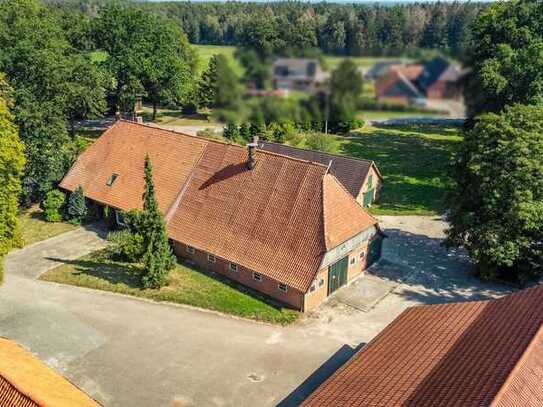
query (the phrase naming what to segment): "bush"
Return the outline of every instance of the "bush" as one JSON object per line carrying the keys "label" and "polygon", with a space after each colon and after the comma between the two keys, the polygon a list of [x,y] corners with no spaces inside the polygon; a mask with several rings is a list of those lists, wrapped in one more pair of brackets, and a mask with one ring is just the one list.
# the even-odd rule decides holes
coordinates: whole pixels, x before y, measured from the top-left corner
{"label": "bush", "polygon": [[329,131],[333,133],[345,134],[353,130],[361,127],[365,124],[363,120],[355,119],[350,120],[335,122],[329,122]]}
{"label": "bush", "polygon": [[143,236],[138,233],[133,233],[126,229],[109,233],[108,240],[111,243],[107,250],[110,257],[129,262],[136,263],[142,260],[144,253]]}
{"label": "bush", "polygon": [[333,152],[334,148],[334,141],[332,136],[321,133],[313,133],[306,136],[306,144],[307,148],[320,151],[327,152]]}
{"label": "bush", "polygon": [[83,190],[80,185],[69,197],[67,211],[68,218],[71,223],[78,224],[86,218],[88,212],[85,199]]}
{"label": "bush", "polygon": [[44,211],[44,216],[46,221],[51,222],[60,222],[62,219],[62,209],[64,205],[65,201],[65,194],[58,190],[50,190],[47,194],[45,199],[42,204]]}

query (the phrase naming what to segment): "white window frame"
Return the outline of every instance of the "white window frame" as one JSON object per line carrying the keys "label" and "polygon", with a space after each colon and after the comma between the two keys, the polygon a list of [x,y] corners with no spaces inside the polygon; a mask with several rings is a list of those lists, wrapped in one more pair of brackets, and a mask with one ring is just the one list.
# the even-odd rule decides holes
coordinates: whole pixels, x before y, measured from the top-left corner
{"label": "white window frame", "polygon": [[234,272],[238,273],[237,272],[239,271],[239,267],[238,264],[231,262],[229,264],[229,271]]}
{"label": "white window frame", "polygon": [[117,225],[122,226],[120,227],[126,228],[127,226],[128,225],[124,222],[124,218],[121,212],[120,211],[115,209],[114,211],[115,213],[115,218]]}
{"label": "white window frame", "polygon": [[217,262],[216,261],[216,256],[213,255],[208,253],[207,258],[208,262],[213,263]]}
{"label": "white window frame", "polygon": [[325,282],[324,278],[321,277],[319,280],[318,287],[322,287],[323,286]]}
{"label": "white window frame", "polygon": [[261,282],[262,280],[262,274],[255,272],[253,272],[253,279],[256,281]]}
{"label": "white window frame", "polygon": [[189,245],[187,245],[186,248],[186,252],[190,254],[194,254],[195,252],[195,248]]}
{"label": "white window frame", "polygon": [[[278,290],[284,293],[287,293],[288,291],[288,285],[284,283],[278,283]],[[283,286],[284,286],[284,289],[280,287]]]}

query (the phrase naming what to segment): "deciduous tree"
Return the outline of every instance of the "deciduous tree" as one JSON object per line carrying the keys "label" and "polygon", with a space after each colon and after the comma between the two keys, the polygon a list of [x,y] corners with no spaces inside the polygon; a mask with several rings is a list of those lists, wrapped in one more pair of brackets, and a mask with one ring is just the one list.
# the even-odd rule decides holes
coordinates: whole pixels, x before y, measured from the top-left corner
{"label": "deciduous tree", "polygon": [[500,114],[488,113],[477,119],[473,128],[466,132],[464,141],[454,166],[455,187],[448,197],[450,228],[448,232],[448,245],[465,246],[476,264],[476,268],[480,275],[487,278],[500,277],[510,277],[522,281],[530,276],[543,274],[543,107],[516,105],[507,108]]}

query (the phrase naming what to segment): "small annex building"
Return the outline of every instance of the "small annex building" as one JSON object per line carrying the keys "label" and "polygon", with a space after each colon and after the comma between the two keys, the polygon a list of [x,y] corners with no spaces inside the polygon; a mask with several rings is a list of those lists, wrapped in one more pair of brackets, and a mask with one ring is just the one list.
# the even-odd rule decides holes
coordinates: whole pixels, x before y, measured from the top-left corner
{"label": "small annex building", "polygon": [[0,406],[11,407],[40,407],[44,406],[65,407],[98,407],[101,405],[62,376],[36,358],[28,351],[13,341],[0,337]]}
{"label": "small annex building", "polygon": [[312,393],[302,406],[380,406],[385,407],[410,406],[425,407],[429,406],[452,407],[538,407],[543,406],[543,286],[537,286],[494,300],[418,306],[407,309],[366,346],[352,357],[349,361]]}
{"label": "small annex building", "polygon": [[330,172],[357,201],[365,207],[371,206],[371,204],[378,200],[381,191],[383,180],[382,176],[374,161],[361,159],[312,150],[299,148],[277,143],[261,141],[258,145],[260,149],[308,161],[320,163],[328,167]]}
{"label": "small annex building", "polygon": [[[380,257],[382,236],[377,220],[366,211],[324,165],[263,150],[192,136],[126,121],[117,121],[82,154],[62,181],[60,187],[71,192],[81,185],[86,197],[99,207],[108,206],[117,213],[142,207],[144,160],[148,153],[153,165],[153,175],[159,207],[165,216],[168,235],[176,254],[197,264],[200,268],[221,274],[252,288],[294,308],[306,311],[315,307],[330,294],[360,274]],[[250,150],[256,163],[252,170],[248,164]]]}

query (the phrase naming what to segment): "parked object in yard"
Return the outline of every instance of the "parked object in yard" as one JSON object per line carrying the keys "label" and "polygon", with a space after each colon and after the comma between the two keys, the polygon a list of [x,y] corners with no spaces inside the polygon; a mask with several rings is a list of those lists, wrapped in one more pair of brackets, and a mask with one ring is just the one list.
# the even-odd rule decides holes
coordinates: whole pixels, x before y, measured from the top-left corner
{"label": "parked object in yard", "polygon": [[0,405],[8,407],[34,407],[43,406],[66,407],[98,407],[101,405],[62,376],[36,358],[29,352],[11,340],[0,338]]}
{"label": "parked object in yard", "polygon": [[253,142],[246,147],[169,131],[125,121],[118,121],[82,154],[61,183],[62,188],[72,191],[81,184],[87,197],[99,206],[107,205],[117,212],[142,207],[144,157],[148,153],[153,163],[153,176],[159,208],[165,216],[168,234],[176,254],[198,264],[201,268],[222,274],[297,309],[306,311],[315,307],[331,293],[361,273],[380,257],[382,236],[376,219],[369,215],[329,170],[328,166],[262,150]]}
{"label": "parked object in yard", "polygon": [[535,407],[543,405],[543,286],[537,286],[494,300],[418,306],[407,309],[376,337],[319,387],[302,405],[309,406],[377,405],[382,406],[450,406],[477,407],[482,406]]}
{"label": "parked object in yard", "polygon": [[298,148],[282,144],[266,142],[259,142],[260,149],[280,154],[329,166],[329,172],[337,178],[337,179],[358,202],[366,207],[370,206],[379,198],[382,185],[382,176],[374,161],[360,159],[312,150]]}
{"label": "parked object in yard", "polygon": [[303,58],[279,58],[272,64],[272,82],[274,90],[287,90],[291,91],[296,90],[309,92],[313,93],[324,90],[329,75],[323,71],[319,62],[317,59]]}

